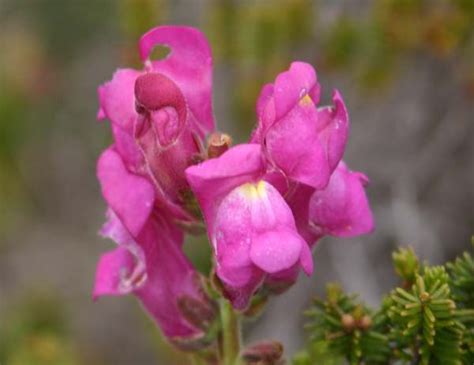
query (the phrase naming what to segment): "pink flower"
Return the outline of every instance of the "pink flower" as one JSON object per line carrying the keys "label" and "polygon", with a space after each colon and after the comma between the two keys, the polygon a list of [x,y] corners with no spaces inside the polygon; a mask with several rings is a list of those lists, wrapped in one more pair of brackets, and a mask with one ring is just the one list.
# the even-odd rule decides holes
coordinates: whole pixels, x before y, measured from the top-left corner
{"label": "pink flower", "polygon": [[94,293],[94,297],[105,295],[122,295],[132,293],[137,296],[147,311],[170,340],[182,345],[183,341],[197,340],[204,334],[186,315],[180,308],[180,301],[191,300],[206,307],[210,305],[202,290],[198,273],[194,270],[182,251],[183,235],[179,229],[170,223],[169,219],[154,207],[154,186],[145,178],[129,172],[119,155],[114,149],[108,149],[101,156],[98,166],[98,176],[101,183],[103,194],[109,206],[108,219],[101,232],[103,236],[110,238],[117,242],[118,248],[102,255],[98,265]]}
{"label": "pink flower", "polygon": [[[127,168],[138,175],[146,176],[153,183],[157,200],[178,220],[185,222],[195,222],[193,214],[184,208],[186,193],[189,189],[183,171],[203,154],[203,138],[214,129],[211,89],[212,77],[212,60],[210,48],[203,34],[194,28],[174,26],[161,26],[153,29],[143,35],[139,42],[140,56],[145,66],[143,71],[128,69],[119,69],[111,80],[98,88],[100,107],[98,114],[99,119],[107,118],[111,121],[115,149],[121,156]],[[157,44],[169,47],[171,52],[166,58],[155,61],[149,61],[150,53]]]}
{"label": "pink flower", "polygon": [[236,308],[242,309],[246,307],[251,296],[261,284],[267,275],[279,273],[297,265],[301,266],[309,275],[312,271],[312,258],[307,244],[297,232],[292,212],[277,189],[263,179],[266,172],[266,166],[260,145],[255,144],[244,144],[232,148],[218,158],[209,160],[186,170],[187,179],[201,206],[207,226],[209,237],[213,247],[216,261],[216,272],[224,285],[228,296]]}
{"label": "pink flower", "polygon": [[266,155],[271,164],[277,169],[283,172],[290,180],[308,185],[318,189],[324,188],[327,184],[331,174],[342,157],[347,139],[349,125],[347,112],[343,100],[339,93],[335,91],[333,97],[334,107],[316,108],[319,102],[320,88],[316,78],[316,74],[311,65],[301,62],[293,62],[289,70],[278,75],[273,84],[268,84],[263,88],[257,103],[258,126],[252,137],[252,142],[260,143],[264,146]]}
{"label": "pink flower", "polygon": [[368,179],[363,173],[350,171],[342,160],[333,174],[327,187],[323,190],[315,191],[311,198],[309,206],[309,218],[310,226],[314,233],[318,235],[330,235],[340,237],[352,237],[372,232],[374,228],[374,222],[372,214],[364,188],[368,183]]}
{"label": "pink flower", "polygon": [[[97,173],[108,208],[108,219],[101,231],[102,235],[115,241],[119,247],[101,256],[97,270],[94,296],[134,294],[168,338],[182,346],[196,346],[209,339],[206,331],[215,314],[214,306],[204,293],[199,276],[182,251],[184,228],[195,229],[200,223],[197,202],[203,214],[215,258],[216,272],[223,284],[225,294],[237,309],[246,308],[252,295],[263,285],[272,292],[281,292],[294,282],[302,269],[308,275],[314,270],[310,246],[323,235],[352,236],[373,230],[373,220],[363,186],[368,182],[364,175],[349,171],[342,161],[349,128],[348,115],[342,98],[336,90],[333,94],[333,106],[318,108],[320,89],[314,69],[306,63],[295,62],[271,84],[264,86],[257,104],[258,125],[249,143],[228,149],[231,137],[214,133],[207,152],[203,148],[205,136],[214,131],[211,99],[212,63],[211,51],[202,33],[190,27],[165,26],[152,29],[140,39],[139,50],[144,70],[119,69],[112,79],[98,88],[100,106],[98,119],[110,119],[114,142],[99,158]],[[152,61],[148,57],[156,45],[169,46],[171,53],[164,59]]]}

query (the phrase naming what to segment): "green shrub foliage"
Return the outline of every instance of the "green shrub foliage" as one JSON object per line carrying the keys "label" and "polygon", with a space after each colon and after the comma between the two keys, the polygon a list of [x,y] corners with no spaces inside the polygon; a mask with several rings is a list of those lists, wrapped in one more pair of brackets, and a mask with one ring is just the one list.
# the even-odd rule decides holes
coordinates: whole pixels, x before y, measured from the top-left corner
{"label": "green shrub foliage", "polygon": [[314,299],[312,306],[307,312],[308,321],[307,325],[308,339],[306,349],[297,354],[292,361],[294,365],[378,364],[467,365],[474,365],[474,260],[472,254],[467,252],[454,260],[442,266],[431,266],[425,263],[421,263],[411,248],[402,248],[393,253],[393,260],[395,271],[400,278],[400,285],[382,299],[380,308],[376,310],[369,309],[356,295],[348,295],[336,284],[328,284],[326,299]]}

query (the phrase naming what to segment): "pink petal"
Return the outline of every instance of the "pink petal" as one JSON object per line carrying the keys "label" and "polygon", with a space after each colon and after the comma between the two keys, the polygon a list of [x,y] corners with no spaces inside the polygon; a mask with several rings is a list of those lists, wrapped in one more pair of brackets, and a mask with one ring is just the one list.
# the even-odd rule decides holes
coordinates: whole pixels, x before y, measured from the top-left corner
{"label": "pink petal", "polygon": [[123,129],[119,126],[112,124],[112,131],[114,138],[114,146],[124,162],[128,169],[132,171],[138,171],[140,167],[144,164],[143,156],[132,134],[129,133]]}
{"label": "pink petal", "polygon": [[135,108],[134,86],[137,78],[141,72],[131,69],[119,69],[114,74],[112,80],[103,84],[98,90],[100,106],[99,113],[99,117],[106,117],[114,124],[126,131],[132,136],[134,124],[137,114]]}
{"label": "pink petal", "polygon": [[[271,230],[276,230],[285,227],[291,230],[295,230],[295,221],[291,210],[277,189],[266,181],[260,181],[253,189],[249,198],[249,192],[244,192],[245,202],[248,207],[251,219],[249,229],[252,229],[254,234],[259,234]],[[242,186],[239,192],[241,195]],[[247,186],[244,190],[248,190]]]}
{"label": "pink petal", "polygon": [[133,272],[136,265],[136,261],[134,257],[126,248],[119,247],[102,255],[97,266],[95,286],[93,292],[93,298],[95,299],[104,295],[123,295],[132,291],[133,287],[123,285],[123,280]]}
{"label": "pink petal", "polygon": [[248,307],[250,300],[260,286],[262,285],[264,277],[264,273],[260,270],[254,267],[254,273],[249,279],[246,283],[246,285],[241,287],[231,286],[224,284],[224,291],[225,297],[231,301],[233,307],[238,310],[244,310]]}
{"label": "pink petal", "polygon": [[244,183],[257,180],[264,174],[265,168],[262,153],[261,146],[256,144],[242,144],[231,148],[218,158],[208,160],[200,164],[186,168],[186,174],[187,180],[191,188],[195,194],[203,212],[208,226],[208,231],[212,232],[214,216],[219,203],[223,198],[227,194],[236,187]]}
{"label": "pink petal", "polygon": [[341,237],[351,237],[372,232],[374,228],[374,223],[372,213],[365,193],[364,186],[366,183],[366,176],[359,173],[348,170],[342,161],[333,174],[328,185],[324,190],[315,192],[310,202],[309,215],[311,224],[318,233],[323,234],[328,234]]}
{"label": "pink petal", "polygon": [[322,145],[316,128],[317,116],[317,110],[309,99],[308,104],[302,105],[297,105],[280,120],[274,123],[267,133],[265,141],[268,153],[273,163],[277,166],[291,179],[311,186],[315,188],[322,188],[327,185],[329,178],[329,168],[326,155]]}
{"label": "pink petal", "polygon": [[98,114],[98,118],[102,119],[107,118],[111,121],[115,145],[127,166],[137,166],[141,164],[143,159],[133,138],[134,127],[137,116],[135,109],[134,84],[141,72],[131,69],[120,69],[115,72],[112,80],[101,85],[98,89],[100,108]]}
{"label": "pink petal", "polygon": [[264,85],[261,91],[257,101],[256,112],[257,110],[257,116],[261,116],[263,113],[268,103],[272,98],[273,97],[274,89],[273,84],[268,84]]}
{"label": "pink petal", "polygon": [[334,107],[327,107],[318,109],[317,128],[323,145],[326,151],[328,161],[331,173],[334,170],[343,156],[349,133],[349,120],[348,113],[341,95],[336,89],[333,94],[333,99]]}
{"label": "pink petal", "polygon": [[102,193],[108,204],[132,236],[138,235],[149,216],[153,207],[155,196],[153,185],[145,178],[128,172],[120,156],[113,149],[109,148],[100,157],[98,163],[97,173],[102,189]]}
{"label": "pink petal", "polygon": [[300,258],[302,247],[307,244],[304,241],[295,231],[283,230],[274,230],[260,234],[253,237],[250,253],[250,257],[255,265],[264,271],[271,274],[283,270],[287,269],[294,265]]}
{"label": "pink petal", "polygon": [[275,116],[276,120],[280,119],[286,114],[307,94],[315,87],[317,83],[316,74],[312,66],[309,64],[302,62],[293,62],[288,71],[279,74],[275,81],[274,88],[274,97],[276,114]]}
{"label": "pink petal", "polygon": [[289,192],[291,182],[289,180],[281,170],[272,169],[268,169],[268,170],[264,177],[264,180],[277,189],[280,194],[281,195],[286,197],[286,196]]}
{"label": "pink petal", "polygon": [[317,240],[323,235],[319,234],[316,234],[309,224],[309,205],[311,198],[314,193],[315,189],[307,185],[297,183],[293,183],[289,190],[289,192],[285,198],[293,213],[295,220],[298,232],[305,240],[311,248]]}
{"label": "pink petal", "polygon": [[227,285],[236,288],[241,288],[246,287],[253,292],[254,288],[248,285],[261,272],[253,264],[249,256],[252,239],[251,215],[248,200],[241,188],[236,188],[225,197],[220,204],[213,218],[212,230],[208,227],[209,235],[213,246],[216,259],[217,269],[217,273],[223,282]]}
{"label": "pink petal", "polygon": [[155,45],[162,45],[170,48],[171,52],[166,58],[152,62],[153,70],[165,75],[175,82],[184,94],[190,110],[197,120],[196,128],[204,132],[208,132],[214,130],[214,123],[212,111],[212,57],[209,45],[204,35],[195,28],[179,26],[161,26],[152,29],[142,36],[139,43],[140,56],[143,61],[147,61]]}
{"label": "pink petal", "polygon": [[301,265],[306,275],[309,276],[313,273],[314,267],[312,256],[312,254],[310,248],[306,242],[305,241],[302,245],[300,260]]}
{"label": "pink petal", "polygon": [[271,292],[277,294],[281,294],[296,282],[301,266],[308,277],[313,273],[313,261],[311,251],[308,245],[305,242],[301,247],[301,253],[299,262],[295,264],[289,268],[267,275],[265,280],[264,287]]}
{"label": "pink petal", "polygon": [[217,273],[225,285],[229,297],[237,308],[245,307],[249,299],[261,283],[265,273],[271,273],[283,270],[300,261],[301,244],[306,244],[302,238],[297,234],[294,220],[291,211],[277,190],[267,182],[261,181],[257,183],[248,183],[238,186],[222,199],[215,214],[213,229],[208,232],[215,251],[217,266]]}
{"label": "pink petal", "polygon": [[111,209],[108,209],[106,214],[107,218],[106,223],[101,227],[100,234],[104,237],[112,239],[115,242],[120,245],[128,245],[134,242],[133,238],[116,215]]}
{"label": "pink petal", "polygon": [[257,116],[258,120],[257,127],[253,132],[249,142],[256,143],[262,143],[264,139],[266,133],[268,129],[275,120],[275,111],[273,99],[273,84],[266,84],[262,89],[257,102]]}
{"label": "pink petal", "polygon": [[161,217],[154,216],[144,227],[137,239],[144,253],[147,271],[147,279],[144,285],[137,289],[135,293],[143,305],[160,327],[166,336],[171,338],[180,337],[188,337],[197,335],[201,332],[193,327],[183,316],[178,307],[178,299],[183,296],[188,296],[200,300],[205,300],[202,296],[202,289],[196,273],[180,248],[183,240],[183,234]]}

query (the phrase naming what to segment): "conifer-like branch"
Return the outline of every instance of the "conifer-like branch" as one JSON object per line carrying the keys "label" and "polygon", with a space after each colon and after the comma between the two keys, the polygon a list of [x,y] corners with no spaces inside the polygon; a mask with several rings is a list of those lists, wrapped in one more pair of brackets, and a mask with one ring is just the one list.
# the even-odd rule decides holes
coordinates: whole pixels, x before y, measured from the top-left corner
{"label": "conifer-like branch", "polygon": [[327,288],[326,300],[315,299],[311,308],[307,311],[308,323],[306,327],[309,335],[307,348],[295,356],[293,365],[343,364],[344,360],[350,364],[371,364],[470,365],[474,363],[474,260],[470,253],[465,253],[454,261],[442,266],[431,266],[420,263],[413,250],[402,248],[393,253],[393,261],[395,270],[401,280],[400,286],[391,291],[382,301],[379,311],[370,310],[356,295],[346,295],[338,285],[330,284]]}

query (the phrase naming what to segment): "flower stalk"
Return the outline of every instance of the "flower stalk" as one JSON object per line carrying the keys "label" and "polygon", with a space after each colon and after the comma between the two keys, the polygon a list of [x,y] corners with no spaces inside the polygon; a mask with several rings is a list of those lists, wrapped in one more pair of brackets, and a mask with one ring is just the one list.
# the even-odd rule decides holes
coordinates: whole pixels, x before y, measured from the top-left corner
{"label": "flower stalk", "polygon": [[222,327],[222,333],[221,346],[220,350],[221,354],[222,365],[240,365],[241,363],[239,359],[240,347],[241,340],[240,339],[241,335],[240,330],[240,322],[237,314],[234,310],[230,302],[225,299],[220,299],[220,311]]}

